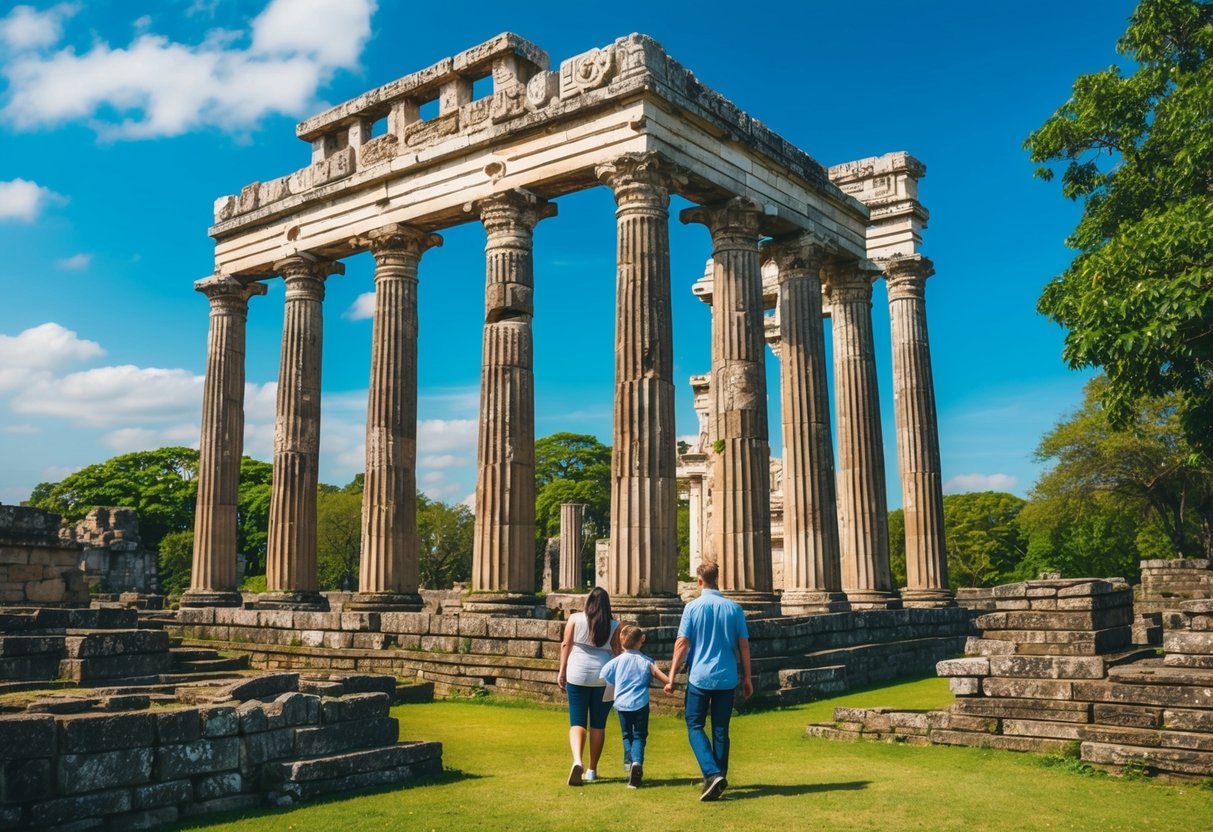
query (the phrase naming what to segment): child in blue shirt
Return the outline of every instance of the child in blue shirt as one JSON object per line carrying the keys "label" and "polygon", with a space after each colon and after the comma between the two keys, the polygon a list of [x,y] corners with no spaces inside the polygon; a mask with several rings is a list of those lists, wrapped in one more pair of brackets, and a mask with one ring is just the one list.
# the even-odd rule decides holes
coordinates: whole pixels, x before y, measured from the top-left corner
{"label": "child in blue shirt", "polygon": [[620,639],[624,652],[608,661],[601,670],[600,677],[615,687],[614,706],[619,716],[624,749],[624,764],[629,788],[638,788],[642,782],[645,744],[648,732],[649,711],[649,687],[655,674],[662,683],[668,683],[669,677],[654,664],[653,660],[639,651],[646,638],[644,631],[636,625],[628,624],[622,626]]}

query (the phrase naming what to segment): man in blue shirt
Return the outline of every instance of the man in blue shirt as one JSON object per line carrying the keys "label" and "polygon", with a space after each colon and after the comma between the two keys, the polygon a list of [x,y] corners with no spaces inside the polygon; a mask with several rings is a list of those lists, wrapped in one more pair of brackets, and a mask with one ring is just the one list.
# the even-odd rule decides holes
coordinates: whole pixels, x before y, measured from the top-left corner
{"label": "man in blue shirt", "polygon": [[[724,597],[718,589],[718,565],[704,562],[696,571],[701,595],[685,607],[677,635],[666,692],[672,694],[674,674],[689,654],[689,669],[685,713],[690,745],[704,776],[704,786],[700,799],[705,802],[718,799],[726,787],[729,749],[729,724],[739,680],[738,662],[741,666],[740,683],[743,695],[748,698],[753,692],[748,631],[742,609],[738,604]],[[704,728],[710,715],[712,726],[711,739]]]}

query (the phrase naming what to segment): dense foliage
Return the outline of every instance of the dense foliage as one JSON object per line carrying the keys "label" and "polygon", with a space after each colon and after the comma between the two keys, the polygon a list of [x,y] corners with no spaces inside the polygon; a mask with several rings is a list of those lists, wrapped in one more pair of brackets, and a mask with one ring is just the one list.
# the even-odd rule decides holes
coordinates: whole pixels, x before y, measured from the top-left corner
{"label": "dense foliage", "polygon": [[1109,377],[1100,397],[1113,426],[1129,424],[1141,395],[1176,395],[1174,401],[1190,446],[1208,456],[1213,429],[1213,117],[1213,4],[1199,0],[1141,0],[1117,49],[1136,64],[1127,75],[1117,66],[1076,79],[1071,98],[1024,142],[1041,178],[1050,179],[1060,167],[1063,195],[1083,202],[1083,217],[1067,241],[1078,253],[1068,269],[1045,287],[1038,309],[1068,329],[1063,356],[1073,367],[1100,367]]}
{"label": "dense foliage", "polygon": [[548,538],[558,536],[560,532],[560,504],[567,502],[586,503],[584,531],[582,545],[583,575],[593,575],[594,540],[609,535],[611,491],[611,449],[589,434],[557,433],[537,440],[535,445],[536,473],[536,535],[537,561],[541,563],[541,557]]}

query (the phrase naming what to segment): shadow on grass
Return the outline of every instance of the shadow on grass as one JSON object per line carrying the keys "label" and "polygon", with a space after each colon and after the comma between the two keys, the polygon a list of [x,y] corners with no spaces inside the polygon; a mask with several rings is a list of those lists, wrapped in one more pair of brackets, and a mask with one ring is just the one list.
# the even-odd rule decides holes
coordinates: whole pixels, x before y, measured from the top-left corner
{"label": "shadow on grass", "polygon": [[328,804],[337,804],[350,800],[367,796],[385,794],[432,786],[443,786],[473,780],[481,779],[485,775],[472,774],[456,769],[446,769],[440,773],[419,776],[403,783],[378,786],[340,792],[299,802],[290,806],[265,806],[249,809],[210,813],[173,824],[160,827],[165,830],[201,829],[226,824],[240,819],[278,816],[306,807]]}
{"label": "shadow on grass", "polygon": [[722,799],[727,800],[737,800],[779,796],[792,797],[830,791],[853,791],[866,789],[872,781],[843,781],[830,783],[785,784],[776,785],[770,784],[748,784],[728,787]]}

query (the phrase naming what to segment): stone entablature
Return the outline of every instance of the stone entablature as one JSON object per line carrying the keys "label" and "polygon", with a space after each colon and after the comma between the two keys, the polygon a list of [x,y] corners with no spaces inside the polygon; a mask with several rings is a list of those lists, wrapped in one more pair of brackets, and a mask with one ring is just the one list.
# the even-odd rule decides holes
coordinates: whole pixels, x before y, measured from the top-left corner
{"label": "stone entablature", "polygon": [[829,168],[830,179],[846,193],[855,197],[870,209],[870,224],[867,234],[867,257],[877,260],[915,254],[922,241],[922,231],[927,225],[929,213],[918,199],[918,180],[925,176],[926,166],[905,151],[853,161]]}
{"label": "stone entablature", "polygon": [[[646,35],[631,35],[561,62],[559,71],[549,71],[545,52],[517,36],[508,33],[371,92],[300,124],[297,133],[313,145],[313,164],[285,177],[251,184],[215,204],[216,274],[264,274],[275,261],[296,251],[347,255],[349,238],[360,232],[337,218],[374,211],[374,223],[406,222],[432,230],[468,221],[463,205],[504,190],[523,187],[546,199],[596,184],[594,168],[629,152],[657,151],[692,174],[678,192],[697,202],[714,202],[738,193],[759,199],[770,234],[811,228],[837,239],[842,250],[863,256],[868,210],[833,185],[819,163],[699,81]],[[470,99],[473,81],[492,73],[494,92],[478,100]],[[436,98],[440,101],[439,115],[422,121],[419,106]],[[386,118],[388,132],[372,138],[372,124]]]}

